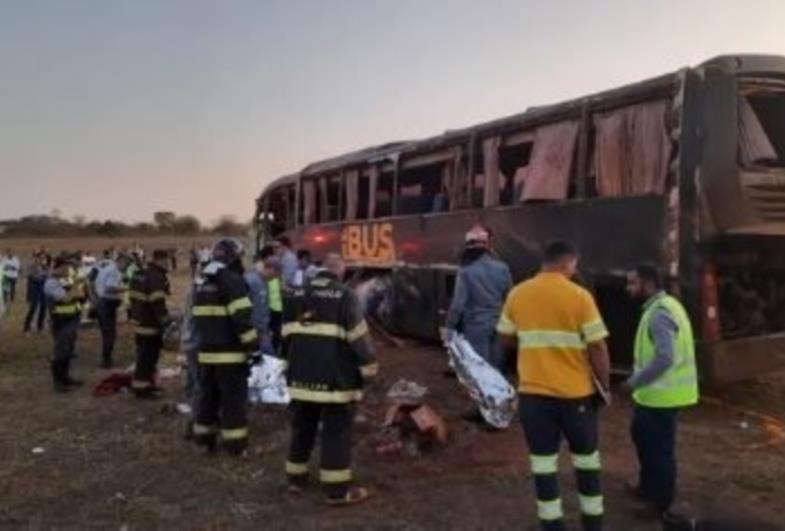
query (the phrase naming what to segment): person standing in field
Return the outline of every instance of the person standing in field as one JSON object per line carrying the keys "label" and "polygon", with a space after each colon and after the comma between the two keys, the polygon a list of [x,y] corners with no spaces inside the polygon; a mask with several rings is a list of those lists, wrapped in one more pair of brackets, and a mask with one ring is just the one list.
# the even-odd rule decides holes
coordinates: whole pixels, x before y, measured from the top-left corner
{"label": "person standing in field", "polygon": [[508,266],[491,254],[491,239],[489,231],[480,226],[474,226],[465,236],[465,247],[456,280],[453,296],[446,319],[447,337],[448,341],[454,336],[459,327],[477,354],[498,370],[501,366],[500,353],[496,336],[496,326],[500,317],[505,298],[512,286],[512,279]]}
{"label": "person standing in field", "polygon": [[166,250],[153,250],[153,260],[133,276],[130,286],[131,316],[134,326],[137,358],[132,383],[132,390],[138,399],[157,398],[161,392],[156,383],[157,366],[163,344],[162,335],[169,321],[166,299],[171,292],[167,272],[169,258]]}
{"label": "person standing in field", "polygon": [[262,270],[262,274],[267,283],[267,300],[269,311],[269,328],[274,352],[278,352],[281,344],[281,332],[283,313],[283,289],[281,277],[281,266],[280,261],[275,255],[274,250],[270,247],[266,246],[260,251],[259,258],[264,261]]}
{"label": "person standing in field", "polygon": [[193,426],[193,434],[196,443],[212,451],[216,449],[219,437],[224,448],[232,455],[240,456],[246,453],[249,434],[247,416],[248,388],[248,356],[258,348],[259,338],[252,321],[253,306],[248,296],[248,289],[243,279],[243,247],[238,241],[231,239],[221,239],[213,246],[212,259],[202,270],[202,275],[196,280],[191,312],[193,316],[198,344],[199,381],[198,386],[198,404]]}
{"label": "person standing in field", "polygon": [[268,293],[267,282],[264,272],[264,258],[262,253],[258,252],[254,257],[253,265],[249,271],[245,272],[244,277],[245,282],[248,288],[249,296],[253,307],[252,316],[252,321],[259,337],[259,354],[272,354],[274,350],[272,343],[270,331],[270,310],[268,302]]}
{"label": "person standing in field", "polygon": [[44,293],[44,285],[49,273],[46,254],[38,253],[34,257],[33,262],[28,270],[27,281],[27,289],[26,296],[28,304],[28,310],[25,318],[23,330],[25,334],[30,334],[34,320],[37,326],[37,331],[41,332],[44,327],[46,316],[46,299]]}
{"label": "person standing in field", "polygon": [[17,282],[21,271],[21,263],[19,258],[14,254],[12,250],[8,249],[5,257],[2,261],[2,266],[4,270],[4,276],[3,291],[6,299],[6,303],[13,303],[15,299]]}
{"label": "person standing in field", "polygon": [[50,312],[51,328],[54,341],[54,350],[51,362],[51,372],[53,380],[54,390],[59,393],[64,393],[70,391],[72,387],[82,386],[82,382],[71,377],[70,372],[71,361],[74,356],[81,316],[82,307],[85,297],[82,284],[77,282],[73,259],[65,255],[61,255],[55,259],[53,270],[44,285],[44,291]]}
{"label": "person standing in field", "polygon": [[636,300],[643,302],[643,312],[636,336],[634,350],[634,372],[623,387],[631,392],[635,405],[631,427],[631,434],[638,456],[640,466],[638,480],[628,486],[634,496],[645,503],[654,517],[660,519],[667,525],[676,525],[686,518],[670,511],[675,498],[677,474],[676,440],[679,411],[697,403],[699,396],[694,337],[688,314],[678,299],[664,292],[662,273],[654,264],[641,264],[628,275],[628,292]]}
{"label": "person standing in field", "polygon": [[518,349],[519,412],[529,450],[537,497],[537,512],[543,531],[565,530],[558,478],[558,463],[560,444],[563,437],[567,439],[577,477],[578,495],[584,530],[590,531],[602,529],[604,508],[600,479],[601,464],[598,448],[598,420],[595,378],[604,389],[609,389],[610,365],[605,339],[609,334],[592,295],[586,290],[571,281],[577,271],[578,253],[568,242],[554,242],[546,247],[542,271],[534,277],[516,286],[508,295],[497,328],[508,344]]}
{"label": "person standing in field", "polygon": [[96,297],[96,307],[99,326],[102,338],[102,368],[109,368],[113,367],[113,354],[117,331],[117,313],[122,301],[123,295],[127,291],[121,271],[128,265],[129,260],[127,256],[122,255],[115,261],[110,258],[111,254],[106,252],[106,258],[100,262],[95,272],[94,288]]}
{"label": "person standing in field", "polygon": [[283,347],[280,355],[287,363],[287,380],[291,399],[292,425],[289,452],[285,467],[291,492],[297,493],[306,487],[308,479],[308,464],[317,436],[321,436],[321,462],[319,476],[328,505],[343,505],[359,503],[368,498],[369,493],[366,489],[352,485],[351,456],[351,435],[356,401],[361,400],[363,384],[377,375],[378,368],[369,332],[361,307],[353,290],[343,283],[346,267],[340,255],[330,253],[325,260],[325,268],[307,285],[287,292],[284,306]]}
{"label": "person standing in field", "polygon": [[280,275],[283,289],[290,289],[295,287],[297,273],[299,268],[297,257],[291,247],[291,240],[286,236],[281,236],[273,243],[273,247],[275,254],[279,261],[281,271]]}

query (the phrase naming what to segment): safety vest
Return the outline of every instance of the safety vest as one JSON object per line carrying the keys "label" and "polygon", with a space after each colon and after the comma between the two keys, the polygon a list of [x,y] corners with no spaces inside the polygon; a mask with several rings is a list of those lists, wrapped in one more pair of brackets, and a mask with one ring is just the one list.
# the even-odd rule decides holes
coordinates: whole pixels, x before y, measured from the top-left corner
{"label": "safety vest", "polygon": [[644,312],[638,328],[635,345],[635,371],[639,372],[655,358],[655,346],[649,331],[652,317],[657,310],[664,308],[674,320],[678,328],[674,343],[674,364],[654,382],[640,387],[632,394],[636,403],[643,406],[656,408],[681,407],[695,404],[698,400],[698,383],[693,332],[689,318],[682,304],[676,298],[663,294],[650,303]]}
{"label": "safety vest", "polygon": [[[53,321],[58,322],[68,321],[81,315],[82,305],[80,300],[72,300],[66,301],[52,301],[50,311]],[[69,276],[59,280],[61,286],[70,294],[72,290],[77,289],[75,280],[75,276],[72,271]]]}
{"label": "safety vest", "polygon": [[268,281],[268,305],[271,311],[279,313],[283,311],[283,303],[280,278],[274,278]]}

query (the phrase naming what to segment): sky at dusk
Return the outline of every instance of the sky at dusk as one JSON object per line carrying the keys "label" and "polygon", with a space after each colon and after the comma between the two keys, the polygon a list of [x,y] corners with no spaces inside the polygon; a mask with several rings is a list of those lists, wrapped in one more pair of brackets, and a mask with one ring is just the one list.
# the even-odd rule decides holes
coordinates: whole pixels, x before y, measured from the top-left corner
{"label": "sky at dusk", "polygon": [[60,209],[67,218],[79,214],[98,219],[149,220],[156,209],[192,213],[209,223],[225,213],[249,219],[257,196],[268,181],[322,158],[387,141],[419,138],[664,73],[726,53],[764,53],[785,55],[785,3],[781,0],[600,1],[328,0],[0,0],[0,219]]}

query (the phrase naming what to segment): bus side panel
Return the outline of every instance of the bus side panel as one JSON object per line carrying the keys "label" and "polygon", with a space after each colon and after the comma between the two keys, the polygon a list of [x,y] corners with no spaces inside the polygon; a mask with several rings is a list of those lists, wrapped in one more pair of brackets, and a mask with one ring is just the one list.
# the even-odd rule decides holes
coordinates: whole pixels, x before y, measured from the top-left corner
{"label": "bus side panel", "polygon": [[303,247],[311,250],[316,260],[321,260],[327,252],[341,253],[350,265],[356,267],[368,266],[392,268],[403,264],[421,266],[457,264],[463,245],[465,232],[478,222],[492,229],[494,249],[501,259],[508,263],[517,282],[537,271],[541,250],[547,242],[556,239],[565,239],[576,245],[581,254],[581,270],[588,274],[622,272],[642,261],[662,263],[666,201],[661,195],[545,204],[527,204],[515,207],[456,212],[447,214],[389,218],[370,221],[316,225],[289,232],[296,248]]}

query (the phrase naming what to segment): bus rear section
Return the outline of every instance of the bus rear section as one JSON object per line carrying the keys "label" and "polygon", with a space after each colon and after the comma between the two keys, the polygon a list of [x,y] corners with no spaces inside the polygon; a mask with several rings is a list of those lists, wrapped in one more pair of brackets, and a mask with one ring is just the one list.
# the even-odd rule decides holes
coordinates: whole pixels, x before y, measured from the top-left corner
{"label": "bus rear section", "polygon": [[[785,369],[785,61],[781,58],[751,58],[749,62],[737,61],[738,72],[710,72],[708,78],[717,81],[708,88],[714,112],[707,112],[708,130],[716,132],[706,144],[701,178],[706,201],[703,220],[712,234],[704,243],[701,277],[701,321],[706,368],[711,378],[717,381],[739,380],[768,374],[773,371]],[[726,119],[726,124],[712,123]]]}

